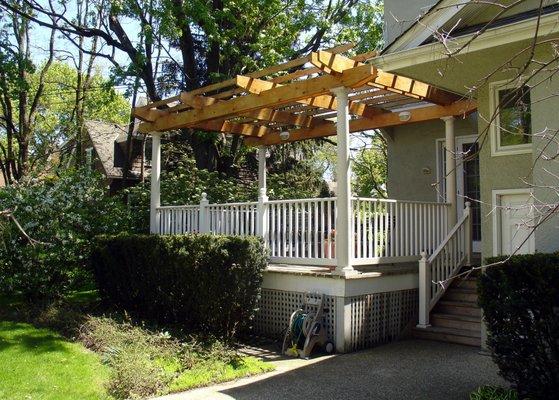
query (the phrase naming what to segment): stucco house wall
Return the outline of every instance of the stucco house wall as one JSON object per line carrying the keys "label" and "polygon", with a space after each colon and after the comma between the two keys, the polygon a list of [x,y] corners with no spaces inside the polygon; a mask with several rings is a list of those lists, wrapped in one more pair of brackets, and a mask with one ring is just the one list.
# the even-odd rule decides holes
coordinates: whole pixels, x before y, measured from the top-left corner
{"label": "stucco house wall", "polygon": [[434,0],[390,0],[384,2],[384,38],[385,44],[389,44],[411,26],[422,15],[430,9],[435,2]]}
{"label": "stucco house wall", "polygon": [[[480,178],[482,209],[482,257],[493,256],[493,221],[492,190],[532,187],[534,182],[539,187],[543,183],[559,185],[559,180],[538,166],[534,175],[531,173],[534,160],[538,155],[544,139],[534,138],[534,152],[527,154],[492,156],[489,135],[488,121],[490,117],[489,83],[512,77],[515,68],[496,72],[495,70],[512,56],[528,46],[528,41],[504,45],[496,48],[470,53],[449,59],[414,65],[394,71],[395,72],[428,82],[440,87],[466,94],[472,86],[478,88],[475,92],[478,103],[478,130],[481,145],[480,158]],[[438,136],[433,133],[423,134],[422,124],[411,125],[394,131],[395,140],[389,144],[389,167],[396,170],[389,173],[389,190],[396,190],[390,196],[410,196],[414,190],[419,201],[428,193],[423,189],[428,178],[422,177],[420,163],[432,162],[435,152],[434,140],[444,132],[444,127],[441,122]],[[559,127],[559,116],[557,112],[559,101],[558,97],[552,97],[545,101],[541,101],[553,91],[557,92],[559,83],[556,79],[533,90],[532,97],[532,130],[535,134],[547,127]],[[535,235],[536,251],[559,251],[559,225],[558,218],[553,218],[543,224]],[[534,187],[533,192],[538,199],[545,198],[552,202],[555,193],[546,188]],[[539,49],[536,57],[542,59],[551,54],[551,47]],[[525,57],[517,57],[512,64],[519,66],[526,62]],[[546,148],[548,155],[557,153],[557,145]],[[559,174],[558,162],[548,163],[550,168]],[[457,123],[457,134],[463,134],[463,124]],[[407,154],[411,161],[399,162]],[[414,131],[417,139],[410,140]],[[404,187],[399,193],[397,187]],[[413,189],[405,189],[406,185]]]}
{"label": "stucco house wall", "polygon": [[[432,121],[401,126],[393,129],[391,136],[388,140],[388,168],[387,189],[389,198],[404,200],[435,201],[443,200],[436,186],[438,181],[437,172],[437,152],[436,143],[437,139],[442,139],[445,135],[445,126],[443,120],[439,121]],[[455,121],[455,132],[457,136],[472,135],[477,134],[477,128],[474,117],[469,117],[465,119],[459,119]]]}
{"label": "stucco house wall", "polygon": [[[532,127],[534,134],[533,143],[532,162],[534,166],[532,179],[533,185],[533,193],[537,203],[549,204],[551,208],[540,210],[545,213],[551,211],[559,202],[559,197],[556,190],[559,189],[559,161],[558,157],[559,151],[558,136],[559,122],[559,79],[555,77],[544,81],[532,90],[532,100],[534,104],[532,110]],[[559,251],[559,210],[555,210],[554,216],[549,219],[535,231],[535,237],[536,251],[543,252]],[[539,80],[543,79],[545,75],[541,74]],[[552,68],[559,68],[557,64]]]}

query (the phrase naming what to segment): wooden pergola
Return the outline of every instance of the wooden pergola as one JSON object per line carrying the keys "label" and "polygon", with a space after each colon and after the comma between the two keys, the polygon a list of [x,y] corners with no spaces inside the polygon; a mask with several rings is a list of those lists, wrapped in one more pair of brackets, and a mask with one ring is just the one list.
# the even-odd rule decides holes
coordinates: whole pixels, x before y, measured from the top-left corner
{"label": "wooden pergola", "polygon": [[[341,54],[352,46],[344,45],[325,51],[314,52],[307,56],[218,83],[206,86],[134,109],[135,116],[145,122],[140,124],[140,132],[146,133],[161,132],[181,128],[189,128],[244,136],[246,145],[269,145],[334,135],[337,133],[335,119],[339,107],[338,100],[332,91],[337,88],[346,88],[348,97],[349,131],[355,132],[417,122],[451,116],[466,115],[477,107],[473,100],[464,100],[458,95],[416,80],[382,71],[366,62],[377,54],[372,52],[350,57]],[[409,114],[401,115],[401,109],[409,109]],[[281,134],[289,131],[289,136]]]}
{"label": "wooden pergola", "polygon": [[[339,270],[346,270],[350,265],[350,216],[351,210],[349,133],[384,128],[430,120],[444,119],[448,148],[454,148],[453,117],[463,117],[476,110],[476,102],[417,80],[383,71],[368,62],[376,56],[375,51],[350,57],[342,55],[353,45],[343,45],[324,51],[318,51],[304,57],[177,95],[134,109],[135,116],[142,121],[139,126],[139,132],[153,135],[152,168],[152,227],[157,225],[155,208],[159,207],[160,137],[162,132],[185,128],[243,136],[245,144],[259,147],[259,183],[262,196],[266,197],[265,146],[315,138],[337,135],[338,218],[337,223],[338,239],[348,243],[336,251]],[[447,201],[453,205],[454,223],[456,219],[455,157],[447,157]]]}

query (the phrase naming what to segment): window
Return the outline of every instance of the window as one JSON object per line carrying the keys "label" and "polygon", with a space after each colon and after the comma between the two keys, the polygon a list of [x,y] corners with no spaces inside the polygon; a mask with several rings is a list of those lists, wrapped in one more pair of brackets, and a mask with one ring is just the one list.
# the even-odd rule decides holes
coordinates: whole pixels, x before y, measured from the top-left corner
{"label": "window", "polygon": [[495,83],[491,85],[492,100],[491,105],[491,118],[495,116],[492,126],[492,155],[503,155],[529,153],[532,149],[531,110],[530,88],[525,85],[519,87],[515,82],[507,84],[499,83]]}

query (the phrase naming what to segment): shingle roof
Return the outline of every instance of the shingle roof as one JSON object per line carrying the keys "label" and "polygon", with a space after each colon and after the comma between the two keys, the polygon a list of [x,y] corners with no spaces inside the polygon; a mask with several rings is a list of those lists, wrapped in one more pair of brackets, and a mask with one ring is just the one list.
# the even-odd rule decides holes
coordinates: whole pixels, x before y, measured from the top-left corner
{"label": "shingle roof", "polygon": [[[122,178],[123,174],[123,168],[114,166],[115,148],[115,141],[121,142],[126,140],[127,134],[127,126],[98,121],[85,121],[85,127],[88,135],[100,161],[106,176],[109,178]],[[136,175],[136,171],[132,171],[132,175]]]}

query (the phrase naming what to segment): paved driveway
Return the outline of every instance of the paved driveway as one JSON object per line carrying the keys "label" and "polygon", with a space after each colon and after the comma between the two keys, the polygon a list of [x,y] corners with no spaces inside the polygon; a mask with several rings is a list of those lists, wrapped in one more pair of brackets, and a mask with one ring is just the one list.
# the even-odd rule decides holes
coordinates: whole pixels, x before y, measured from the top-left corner
{"label": "paved driveway", "polygon": [[226,384],[222,384],[164,397],[165,400],[235,399],[240,400],[291,399],[325,399],[378,400],[382,399],[401,400],[421,399],[439,400],[468,399],[471,391],[484,384],[507,385],[497,376],[497,369],[489,356],[480,355],[478,349],[464,346],[435,342],[415,340],[406,340],[355,353],[316,358],[308,361],[295,359],[270,361],[277,365],[277,370],[271,373]]}

